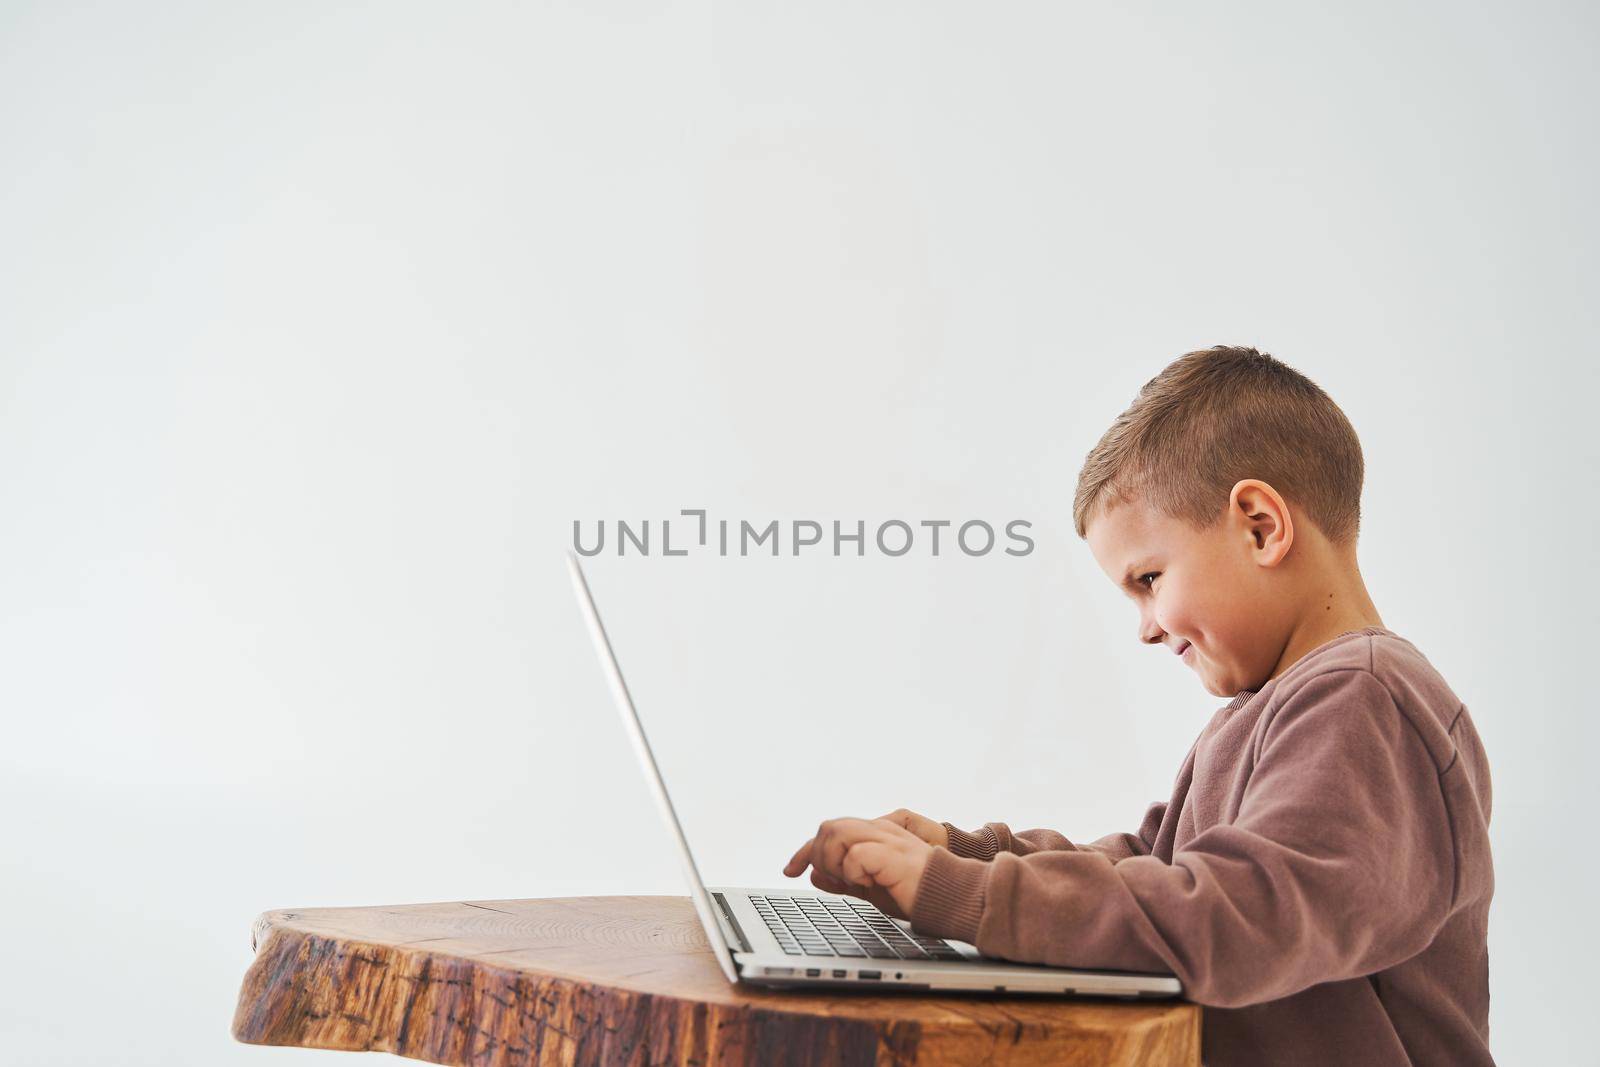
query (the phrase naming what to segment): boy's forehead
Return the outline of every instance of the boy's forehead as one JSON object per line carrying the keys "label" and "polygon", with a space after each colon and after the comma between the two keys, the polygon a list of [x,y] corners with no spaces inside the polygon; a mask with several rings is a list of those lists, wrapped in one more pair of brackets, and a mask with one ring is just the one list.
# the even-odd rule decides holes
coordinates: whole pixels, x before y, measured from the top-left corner
{"label": "boy's forehead", "polygon": [[1086,528],[1086,539],[1097,562],[1108,577],[1119,584],[1123,581],[1125,568],[1135,564],[1144,557],[1169,547],[1181,523],[1134,498],[1126,501],[1117,501],[1099,509]]}

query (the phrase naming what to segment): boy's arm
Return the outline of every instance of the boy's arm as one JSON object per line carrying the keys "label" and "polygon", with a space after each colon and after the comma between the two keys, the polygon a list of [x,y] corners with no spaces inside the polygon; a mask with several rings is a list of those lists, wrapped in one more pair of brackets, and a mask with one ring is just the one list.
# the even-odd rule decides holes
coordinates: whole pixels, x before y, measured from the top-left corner
{"label": "boy's arm", "polygon": [[987,822],[978,831],[966,832],[947,822],[943,823],[949,839],[948,850],[957,856],[989,861],[1002,852],[1023,856],[1045,851],[1093,850],[1102,853],[1113,861],[1151,853],[1155,836],[1167,808],[1167,801],[1150,805],[1137,834],[1122,832],[1107,835],[1089,843],[1076,844],[1058,832],[1050,829],[1035,829],[1012,832],[1004,822]]}
{"label": "boy's arm", "polygon": [[1155,802],[1149,806],[1136,834],[1121,832],[1107,835],[1080,847],[1100,851],[1115,863],[1120,860],[1142,855],[1151,855],[1155,840],[1168,808],[1168,802]]}
{"label": "boy's arm", "polygon": [[1315,984],[1374,973],[1411,957],[1429,944],[1456,904],[1455,838],[1443,795],[1448,777],[1383,684],[1365,670],[1339,670],[1313,676],[1286,697],[1269,729],[1234,823],[1208,828],[1175,853],[1170,864],[1152,855],[1113,861],[1098,851],[1075,849],[1016,856],[1000,853],[986,864],[934,848],[909,915],[918,932],[968,941],[989,956],[1056,965],[1175,973],[1190,999],[1210,1006],[1237,1007],[1285,997]]}

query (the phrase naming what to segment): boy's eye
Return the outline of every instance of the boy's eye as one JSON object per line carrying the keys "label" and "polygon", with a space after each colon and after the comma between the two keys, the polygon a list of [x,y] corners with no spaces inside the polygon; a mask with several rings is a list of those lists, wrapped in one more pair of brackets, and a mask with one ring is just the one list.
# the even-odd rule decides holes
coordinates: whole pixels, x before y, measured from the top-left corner
{"label": "boy's eye", "polygon": [[1150,586],[1146,583],[1146,579],[1149,579],[1151,583],[1158,576],[1159,572],[1149,572],[1138,577],[1138,583],[1146,585],[1146,589]]}

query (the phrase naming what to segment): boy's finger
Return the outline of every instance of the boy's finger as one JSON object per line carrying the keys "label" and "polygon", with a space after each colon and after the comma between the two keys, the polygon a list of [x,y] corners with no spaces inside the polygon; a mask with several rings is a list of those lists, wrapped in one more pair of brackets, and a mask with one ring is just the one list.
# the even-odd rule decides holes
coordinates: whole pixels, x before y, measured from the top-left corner
{"label": "boy's finger", "polygon": [[843,875],[842,865],[845,855],[852,846],[863,841],[879,841],[887,839],[891,833],[907,833],[902,829],[889,827],[880,822],[851,818],[829,820],[819,834],[811,863],[836,877]]}
{"label": "boy's finger", "polygon": [[840,866],[844,878],[860,887],[869,887],[876,884],[865,863],[867,850],[873,847],[870,843],[859,843],[849,848],[842,858]]}
{"label": "boy's finger", "polygon": [[785,866],[783,872],[786,876],[795,877],[802,873],[810,863],[814,838],[807,840],[796,852]]}

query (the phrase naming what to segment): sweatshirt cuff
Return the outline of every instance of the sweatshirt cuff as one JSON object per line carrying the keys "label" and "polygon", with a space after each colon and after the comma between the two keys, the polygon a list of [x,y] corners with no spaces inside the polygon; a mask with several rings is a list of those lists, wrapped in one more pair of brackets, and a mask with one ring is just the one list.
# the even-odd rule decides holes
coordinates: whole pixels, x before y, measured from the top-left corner
{"label": "sweatshirt cuff", "polygon": [[946,848],[935,846],[924,870],[908,918],[913,929],[926,935],[955,939],[975,945],[985,901],[988,875],[992,869],[985,861],[956,855]]}
{"label": "sweatshirt cuff", "polygon": [[991,826],[986,823],[977,833],[971,833],[956,827],[948,822],[942,823],[947,833],[948,839],[947,849],[955,856],[990,861],[1001,851],[997,834]]}

